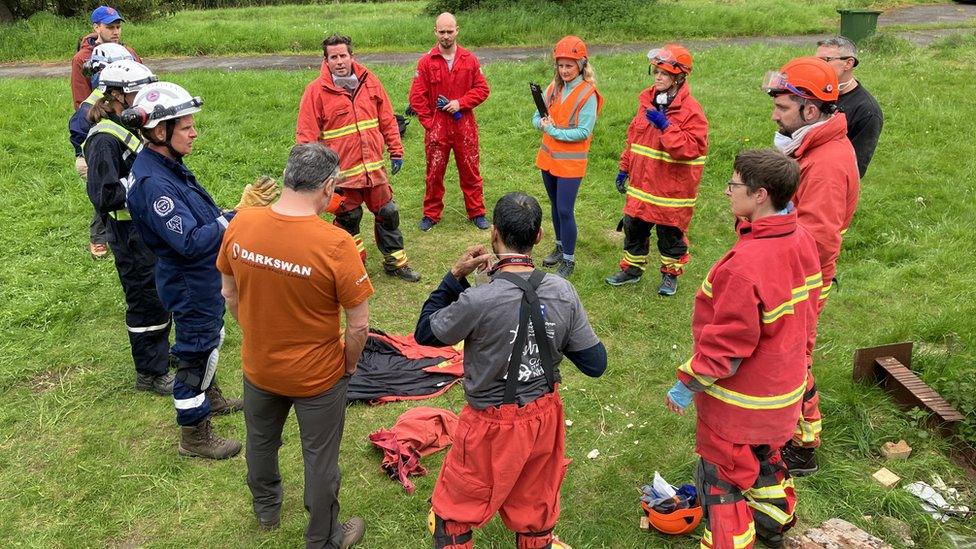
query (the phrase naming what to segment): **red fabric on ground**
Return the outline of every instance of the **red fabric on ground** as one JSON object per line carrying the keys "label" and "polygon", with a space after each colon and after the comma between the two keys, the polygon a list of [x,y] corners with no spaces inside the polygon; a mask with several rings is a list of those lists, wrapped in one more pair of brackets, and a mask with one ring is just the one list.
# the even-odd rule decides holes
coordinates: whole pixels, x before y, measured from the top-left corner
{"label": "red fabric on ground", "polygon": [[458,422],[458,416],[449,410],[429,407],[419,407],[410,410],[401,415],[390,430],[380,429],[369,435],[368,439],[385,453],[380,467],[391,477],[401,482],[408,494],[413,494],[415,487],[408,477],[427,474],[427,469],[420,464],[420,458],[434,453],[452,444],[454,432]]}

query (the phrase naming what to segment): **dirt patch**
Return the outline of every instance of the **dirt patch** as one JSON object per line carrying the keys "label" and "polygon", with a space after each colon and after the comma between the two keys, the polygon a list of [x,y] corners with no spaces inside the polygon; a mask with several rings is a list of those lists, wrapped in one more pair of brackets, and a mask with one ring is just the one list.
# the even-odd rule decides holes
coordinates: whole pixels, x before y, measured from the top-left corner
{"label": "dirt patch", "polygon": [[61,385],[61,381],[65,372],[59,371],[46,371],[31,379],[26,383],[31,392],[35,394],[42,394],[52,389]]}
{"label": "dirt patch", "polygon": [[109,541],[106,546],[111,549],[135,549],[146,546],[147,541],[146,536],[139,532],[135,532],[129,531],[126,535],[119,539]]}

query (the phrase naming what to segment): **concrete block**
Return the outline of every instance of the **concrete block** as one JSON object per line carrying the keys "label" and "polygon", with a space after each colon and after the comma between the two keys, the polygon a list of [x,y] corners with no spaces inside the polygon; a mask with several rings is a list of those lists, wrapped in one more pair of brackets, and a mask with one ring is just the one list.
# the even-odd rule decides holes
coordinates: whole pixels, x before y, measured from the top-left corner
{"label": "concrete block", "polygon": [[901,440],[896,443],[888,442],[883,444],[880,451],[883,457],[887,459],[908,459],[913,449],[903,440]]}
{"label": "concrete block", "polygon": [[901,479],[895,474],[886,468],[881,468],[871,476],[880,484],[886,488],[892,488],[898,485]]}

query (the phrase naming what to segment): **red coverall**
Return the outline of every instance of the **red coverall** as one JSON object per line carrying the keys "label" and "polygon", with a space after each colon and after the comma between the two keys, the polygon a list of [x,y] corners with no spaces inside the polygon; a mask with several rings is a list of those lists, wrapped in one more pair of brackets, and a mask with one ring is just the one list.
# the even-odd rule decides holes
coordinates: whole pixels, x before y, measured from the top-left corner
{"label": "red coverall", "polygon": [[[831,290],[843,237],[852,220],[859,198],[859,176],[854,149],[847,137],[846,115],[838,112],[821,125],[811,129],[793,155],[801,166],[800,184],[793,199],[800,224],[812,234],[817,244],[824,284],[818,304],[818,315],[822,311]],[[819,399],[812,372],[812,358],[814,343],[812,338],[807,345],[808,363],[811,367],[808,373],[807,392],[804,397],[803,413],[794,433],[793,441],[797,446],[819,447],[822,426]]]}
{"label": "red coverall", "polygon": [[384,266],[390,270],[407,264],[402,235],[399,229],[399,211],[394,201],[384,158],[384,146],[388,150],[391,158],[403,158],[403,148],[390,100],[380,81],[362,65],[353,62],[352,71],[359,79],[360,85],[353,94],[335,85],[327,62],[323,61],[319,77],[307,85],[300,104],[296,128],[296,143],[321,141],[339,155],[344,203],[336,213],[335,223],[351,234],[364,261],[366,254],[360,230],[363,202],[376,218],[374,228],[375,240],[384,256]]}
{"label": "red coverall", "polygon": [[816,331],[816,305],[822,285],[816,245],[810,234],[797,223],[796,213],[770,216],[738,225],[739,239],[732,249],[713,266],[696,296],[692,324],[695,352],[690,360],[678,368],[678,379],[693,391],[698,418],[696,450],[702,458],[696,476],[707,520],[702,547],[740,548],[753,546],[757,530],[762,537],[776,536],[792,526],[795,495],[787,470],[781,464],[779,449],[792,437],[804,395],[807,366],[805,343]]}
{"label": "red coverall", "polygon": [[[71,63],[71,74],[70,81],[74,108],[76,111],[79,107],[92,92],[91,82],[89,77],[84,76],[83,71],[83,65],[91,56],[92,51],[96,45],[97,34],[91,33],[80,39],[77,52],[73,57]],[[132,54],[136,61],[142,63],[141,59],[131,47],[123,44],[124,47]]]}
{"label": "red coverall", "polygon": [[[476,56],[458,45],[451,68],[435,46],[418,61],[416,74],[410,89],[409,102],[425,129],[426,175],[426,189],[423,215],[437,223],[441,218],[445,188],[443,181],[450,153],[453,149],[468,218],[485,215],[482,179],[479,166],[480,160],[478,128],[473,109],[488,98],[489,89]],[[460,116],[456,121],[454,115],[436,108],[439,95],[460,102]]]}
{"label": "red coverall", "polygon": [[[691,95],[689,83],[685,81],[666,111],[670,124],[663,132],[648,122],[645,115],[646,109],[655,109],[654,100],[656,92],[653,87],[643,90],[640,95],[638,109],[628,129],[626,147],[620,156],[619,169],[629,174],[629,182],[624,210],[625,252],[620,264],[622,270],[632,266],[644,271],[648,262],[650,227],[655,224],[658,228],[658,247],[660,254],[661,272],[679,276],[691,257],[687,252],[687,233],[692,216],[708,147],[708,122],[700,105]],[[677,229],[681,235],[670,234],[667,228]]]}

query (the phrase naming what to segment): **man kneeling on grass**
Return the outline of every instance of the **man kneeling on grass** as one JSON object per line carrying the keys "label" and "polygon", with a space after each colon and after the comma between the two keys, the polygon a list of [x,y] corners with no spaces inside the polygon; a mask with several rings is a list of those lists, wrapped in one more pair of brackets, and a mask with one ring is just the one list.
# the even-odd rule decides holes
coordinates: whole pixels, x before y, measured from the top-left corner
{"label": "man kneeling on grass", "polygon": [[564,354],[587,376],[598,377],[606,370],[607,352],[591,327],[575,289],[567,280],[535,270],[531,255],[533,246],[541,240],[542,211],[536,199],[515,191],[502,197],[494,207],[490,249],[499,260],[487,270],[491,282],[471,288],[465,278],[478,268],[487,268],[491,257],[484,245],[469,246],[425,303],[414,336],[423,345],[445,346],[464,341],[464,386],[467,404],[462,410],[453,446],[448,453],[434,490],[429,524],[436,548],[462,549],[473,547],[471,529],[484,526],[498,511],[505,525],[516,533],[517,549],[567,548],[551,534],[560,513],[559,492],[569,461],[564,457],[565,435],[563,408],[558,392],[560,377],[558,365]]}
{"label": "man kneeling on grass", "polygon": [[692,326],[695,350],[690,360],[678,368],[678,380],[665,399],[667,407],[681,415],[693,399],[697,408],[696,452],[701,457],[695,478],[707,523],[701,546],[725,549],[753,547],[756,537],[768,547],[782,547],[783,533],[793,526],[796,497],[792,481],[780,455],[780,448],[792,438],[806,386],[806,342],[816,331],[816,306],[822,284],[819,258],[814,238],[799,224],[790,200],[799,184],[800,168],[796,161],[773,149],[741,152],[734,161],[734,174],[726,189],[733,215],[739,219],[737,244],[711,268],[695,299]]}

